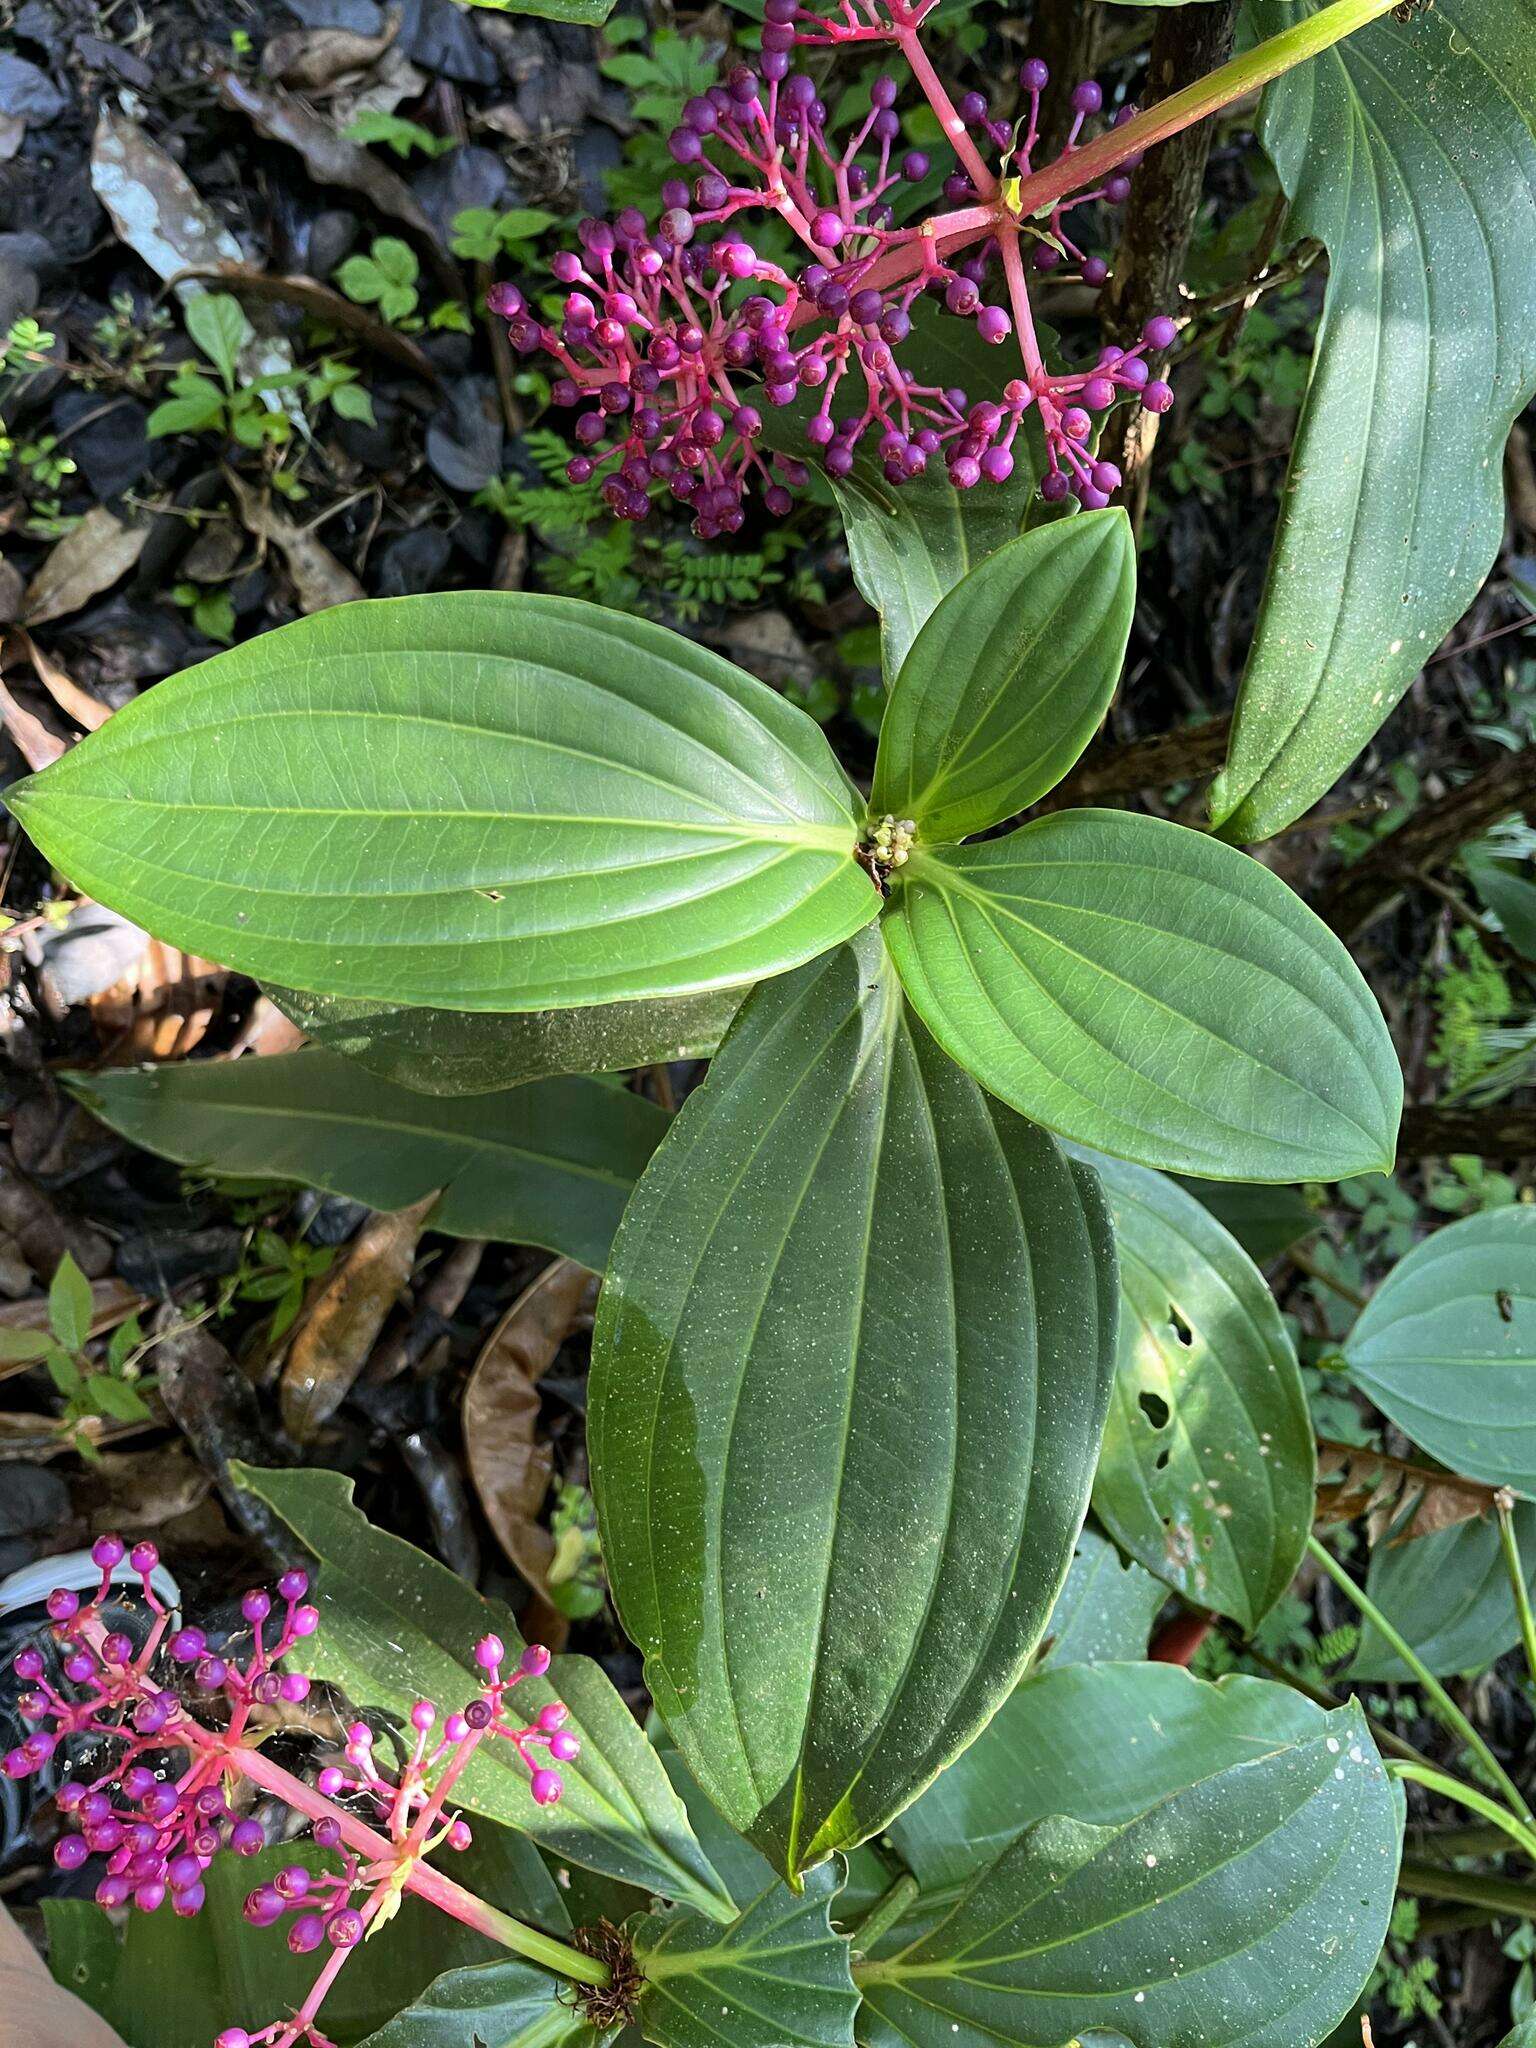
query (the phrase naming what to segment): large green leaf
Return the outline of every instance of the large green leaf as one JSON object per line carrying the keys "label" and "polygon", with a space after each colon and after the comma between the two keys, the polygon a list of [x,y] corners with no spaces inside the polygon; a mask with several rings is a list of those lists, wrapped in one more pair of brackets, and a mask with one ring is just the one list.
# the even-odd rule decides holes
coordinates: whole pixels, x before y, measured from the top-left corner
{"label": "large green leaf", "polygon": [[1106,1158],[1099,1167],[1115,1222],[1122,1291],[1118,1367],[1093,1495],[1095,1513],[1122,1548],[1198,1607],[1228,1615],[1250,1632],[1283,1594],[1299,1565],[1313,1517],[1316,1462],[1311,1419],[1295,1351],[1267,1284],[1240,1245],[1195,1197],[1161,1174]]}
{"label": "large green leaf", "polygon": [[[218,2027],[242,2025],[251,2032],[287,2017],[313,1986],[321,1958],[290,1954],[280,1928],[254,1929],[242,1918],[241,1905],[252,1888],[294,1863],[316,1872],[338,1870],[337,1858],[300,1841],[251,1858],[218,1857],[206,1874],[207,1904],[197,1917],[183,1920],[167,1910],[130,1915],[120,1942],[106,1913],[91,1901],[45,1900],[54,1977],[115,2027],[129,2048],[207,2048]],[[477,1965],[498,1953],[492,1943],[420,1901],[407,1896],[397,1917],[369,1941],[366,1966],[343,1971],[325,2004],[325,2031],[344,2048],[371,2034],[445,1969]],[[508,1910],[518,1910],[515,1898],[498,1901]]]}
{"label": "large green leaf", "polygon": [[1301,1188],[1281,1186],[1194,1180],[1188,1184],[1189,1191],[1211,1211],[1256,1263],[1266,1264],[1321,1227],[1322,1217]]}
{"label": "large green leaf", "polygon": [[389,1210],[406,1206],[441,1188],[431,1227],[456,1235],[485,1237],[544,1247],[601,1271],[629,1193],[668,1124],[663,1110],[627,1090],[576,1077],[549,1079],[460,1102],[424,1095],[385,1080],[332,1053],[314,1049],[270,1057],[98,1070],[64,1077],[96,1116],[138,1144],[180,1162],[224,1174],[292,1179]]}
{"label": "large green leaf", "polygon": [[883,715],[871,808],[917,821],[920,838],[930,843],[960,839],[1024,810],[1060,781],[1091,739],[1115,690],[1131,626],[1135,594],[1135,555],[1129,522],[1119,509],[1088,514],[1026,533],[978,565],[932,612],[903,663]]}
{"label": "large green leaf", "polygon": [[562,1997],[563,1983],[545,1972],[511,1959],[453,1969],[440,1975],[384,2025],[368,2035],[358,2048],[466,2048],[466,2044],[483,2043],[486,2048],[564,2048],[568,2044],[596,2042],[597,2032],[578,2009]]}
{"label": "large green leaf", "polygon": [[232,649],[141,697],[43,774],[14,785],[7,798],[43,851],[82,888],[181,947],[295,988],[457,1010],[539,1010],[724,987],[792,966],[857,931],[879,906],[854,858],[854,801],[821,732],[806,715],[726,661],[657,625],[576,601],[521,593],[442,593],[334,608]]}
{"label": "large green leaf", "polygon": [[[355,1707],[386,1712],[404,1723],[415,1700],[426,1697],[450,1711],[479,1690],[472,1649],[487,1632],[500,1636],[514,1658],[523,1646],[510,1614],[413,1546],[371,1526],[352,1502],[352,1481],[338,1473],[261,1470],[234,1466],[236,1480],[272,1507],[321,1564],[316,1593],[322,1625],[305,1646],[305,1668],[338,1687]],[[728,1920],[735,1910],[698,1844],[656,1752],[598,1664],[583,1656],[557,1657],[546,1680],[523,1681],[532,1713],[552,1698],[563,1698],[582,1743],[580,1759],[563,1769],[566,1791],[558,1804],[539,1808],[530,1797],[527,1774],[500,1743],[478,1753],[454,1791],[461,1805],[519,1829],[557,1856]]]}
{"label": "large green leaf", "polygon": [[[1495,557],[1504,522],[1500,459],[1511,422],[1536,388],[1536,274],[1531,225],[1536,199],[1536,0],[1438,0],[1405,23],[1388,18],[1365,28],[1269,87],[1260,132],[1292,203],[1291,230],[1324,241],[1330,254],[1328,293],[1260,618],[1239,701],[1230,760],[1212,793],[1213,815],[1228,838],[1251,841],[1276,832],[1321,797],[1370,738],[1470,602]],[[1255,33],[1274,33],[1318,11],[1320,0],[1248,0]]]}
{"label": "large green leaf", "polygon": [[1536,1493],[1536,1208],[1518,1205],[1470,1217],[1437,1232],[1414,1248],[1389,1274],[1355,1324],[1343,1347],[1352,1379],[1414,1443],[1454,1471],[1490,1483]]}
{"label": "large green leaf", "polygon": [[[1099,2028],[1167,2048],[1308,2048],[1348,2010],[1377,1960],[1390,1911],[1399,1853],[1400,1807],[1356,1705],[1326,1714],[1287,1689],[1252,1680],[1213,1689],[1172,1666],[1068,1667],[1026,1682],[1007,1709],[1020,1738],[1009,1760],[991,1749],[995,1798],[1028,1827],[985,1867],[938,1923],[892,1936],[861,1970],[860,2040],[869,2048],[952,2048],[953,2036],[1043,2048]],[[982,1829],[996,1834],[997,1813],[983,1808]],[[991,1738],[991,1730],[957,1767],[963,1770]]]}
{"label": "large green leaf", "polygon": [[[1505,850],[1513,838],[1492,835],[1463,849],[1461,861],[1485,908],[1495,915],[1509,944],[1528,960],[1536,963],[1536,875],[1528,856],[1522,860]],[[1518,837],[1528,845],[1524,831]]]}
{"label": "large green leaf", "polygon": [[1039,1666],[1131,1660],[1145,1656],[1153,1620],[1167,1598],[1166,1588],[1136,1562],[1122,1559],[1115,1545],[1090,1525],[1083,1528],[1065,1583],[1050,1616]]}
{"label": "large green leaf", "polygon": [[659,1710],[713,1804],[790,1874],[876,1832],[975,1734],[1010,1688],[1046,1623],[1084,1513],[1113,1354],[1113,1256],[1095,1180],[1038,1131],[981,1094],[907,1013],[875,933],[755,992],[637,1188],[615,1247],[594,1336],[589,1435],[610,1583]]}
{"label": "large green leaf", "polygon": [[1401,1073],[1378,1007],[1342,945],[1269,870],[1235,850],[1175,824],[1122,812],[1083,810],[1056,814],[983,845],[917,852],[897,884],[884,930],[909,997],[936,1039],[992,1093],[1064,1136],[1143,1164],[1217,1178],[1254,1181],[1337,1178],[1390,1167],[1401,1106]]}
{"label": "large green leaf", "polygon": [[[1497,1521],[1471,1521],[1400,1544],[1379,1543],[1370,1555],[1366,1589],[1371,1599],[1434,1674],[1481,1673],[1520,1639],[1520,1626]],[[1370,1623],[1366,1623],[1349,1673],[1353,1679],[1412,1682],[1414,1675]],[[1525,1579],[1536,1597],[1536,1506],[1520,1502],[1512,1514]]]}
{"label": "large green leaf", "polygon": [[636,2019],[647,2039],[663,2048],[716,2048],[723,2040],[742,2048],[852,2048],[854,2014],[860,1999],[851,1977],[848,1941],[831,1928],[828,1913],[840,1884],[841,1872],[831,1864],[809,1874],[800,1893],[776,1882],[725,1929],[682,1906],[648,1916],[631,1931],[635,1954],[645,1979]]}
{"label": "large green leaf", "polygon": [[308,1035],[312,1044],[342,1056],[400,1086],[433,1095],[483,1095],[543,1077],[610,1072],[712,1054],[746,991],[739,989],[712,990],[669,999],[497,1015],[402,1007],[368,1000],[312,995],[267,984],[267,993]]}

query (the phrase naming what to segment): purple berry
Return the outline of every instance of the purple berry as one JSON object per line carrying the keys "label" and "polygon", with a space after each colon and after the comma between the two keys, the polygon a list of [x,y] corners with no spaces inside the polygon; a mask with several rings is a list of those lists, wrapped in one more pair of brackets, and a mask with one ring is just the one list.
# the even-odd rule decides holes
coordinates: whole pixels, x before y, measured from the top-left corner
{"label": "purple berry", "polygon": [[1174,393],[1167,383],[1159,380],[1148,384],[1142,395],[1142,401],[1147,410],[1159,414],[1166,413],[1174,404]]}
{"label": "purple berry", "polygon": [[1158,315],[1149,320],[1143,330],[1143,340],[1148,348],[1161,353],[1171,348],[1177,338],[1178,329],[1173,319],[1166,315]]}
{"label": "purple berry", "polygon": [[1008,314],[999,306],[987,306],[982,309],[977,320],[978,333],[985,342],[995,345],[1004,341],[1012,330],[1012,324]]}
{"label": "purple berry", "polygon": [[88,1845],[80,1835],[72,1834],[62,1837],[55,1845],[53,1854],[56,1865],[66,1872],[76,1871],[88,1860],[90,1853]]}
{"label": "purple berry", "polygon": [[1060,471],[1050,471],[1042,480],[1040,486],[1040,496],[1048,503],[1059,503],[1066,499],[1070,491],[1069,481],[1065,474]]}
{"label": "purple berry", "polygon": [[297,1956],[312,1953],[325,1939],[325,1922],[320,1914],[310,1912],[299,1915],[288,1929],[287,1942],[290,1952]]}
{"label": "purple berry", "polygon": [[530,1788],[534,1802],[542,1806],[557,1802],[563,1791],[563,1781],[559,1773],[551,1769],[541,1769],[534,1772],[531,1779]]}
{"label": "purple berry", "polygon": [[1103,258],[1094,257],[1085,260],[1082,266],[1082,276],[1084,283],[1095,289],[1102,287],[1107,281],[1109,274],[1109,266]]}
{"label": "purple berry", "polygon": [[94,1564],[104,1572],[114,1570],[123,1560],[126,1554],[126,1547],[121,1538],[113,1533],[98,1538],[92,1547],[90,1555]]}
{"label": "purple berry", "polygon": [[1103,90],[1096,81],[1089,80],[1077,85],[1071,96],[1071,106],[1076,113],[1087,115],[1099,112],[1103,105]]}
{"label": "purple berry", "polygon": [[1104,411],[1114,404],[1116,399],[1116,388],[1111,379],[1105,376],[1095,376],[1086,382],[1082,393],[1084,404],[1090,411]]}

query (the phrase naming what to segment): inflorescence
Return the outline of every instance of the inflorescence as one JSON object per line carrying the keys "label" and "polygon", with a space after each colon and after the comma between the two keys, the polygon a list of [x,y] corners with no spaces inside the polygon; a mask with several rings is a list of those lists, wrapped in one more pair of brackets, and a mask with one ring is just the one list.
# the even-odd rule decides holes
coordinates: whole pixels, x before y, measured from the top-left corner
{"label": "inflorescence", "polygon": [[[748,487],[757,482],[770,515],[783,517],[807,464],[766,441],[766,410],[796,408],[795,427],[830,476],[845,477],[868,446],[893,484],[913,479],[940,460],[957,489],[1007,481],[1016,467],[1015,442],[1032,411],[1043,448],[1042,497],[1099,508],[1122,481],[1118,467],[1094,453],[1095,418],[1127,396],[1160,413],[1173,397],[1147,360],[1172,346],[1176,323],[1154,318],[1132,348],[1105,347],[1091,369],[1055,371],[1044,362],[1029,301],[1027,274],[1071,276],[1096,289],[1108,282],[1108,264],[1079,245],[1070,216],[1090,203],[1123,204],[1140,154],[1130,149],[1111,174],[1026,218],[1049,70],[1036,58],[1021,68],[1022,116],[1010,126],[978,91],[951,102],[916,34],[935,0],[840,0],[828,16],[789,0],[766,0],[762,55],[687,103],[669,148],[683,174],[664,184],[654,225],[635,207],[579,226],[580,249],[555,255],[552,276],[565,295],[558,317],[544,318],[516,284],[498,284],[489,299],[519,353],[554,357],[553,403],[578,410],[569,479],[584,484],[600,472],[604,499],[620,519],[644,519],[657,485],[692,508],[701,538],[738,530]],[[865,106],[840,134],[813,77],[791,67],[796,46],[888,43],[907,60],[955,153],[941,192],[949,210],[920,215],[933,178],[928,154],[899,148],[898,80],[876,77]],[[1000,348],[1014,336],[1019,367],[991,397],[926,382],[902,363],[923,303],[973,326],[983,342]],[[754,217],[777,216],[801,245],[793,265],[758,252],[748,232]],[[1101,86],[1088,80],[1074,89],[1067,159],[1105,103]]]}
{"label": "inflorescence", "polygon": [[[240,1603],[253,1640],[242,1661],[212,1649],[199,1628],[177,1627],[150,1583],[158,1561],[155,1546],[104,1535],[91,1550],[102,1584],[88,1603],[64,1589],[48,1596],[54,1654],[35,1644],[17,1654],[13,1668],[25,1687],[19,1709],[34,1731],[0,1761],[5,1776],[21,1781],[58,1762],[81,1769],[56,1794],[67,1827],[54,1848],[55,1863],[67,1873],[104,1858],[94,1896],[103,1907],[194,1916],[206,1903],[205,1877],[216,1856],[252,1856],[268,1846],[267,1831],[240,1796],[255,1786],[310,1818],[315,1845],[336,1853],[338,1869],[320,1874],[295,1861],[249,1894],[243,1912],[260,1929],[285,1920],[292,1953],[331,1952],[304,2007],[252,2034],[237,2025],[220,2032],[214,2048],[331,2048],[315,2024],[320,2003],[350,1951],[396,1910],[404,1890],[419,1888],[445,1909],[473,1923],[482,1904],[421,1862],[436,1848],[467,1849],[472,1838],[467,1821],[444,1811],[452,1787],[484,1740],[505,1740],[528,1770],[533,1801],[548,1806],[564,1791],[558,1766],[580,1754],[563,1702],[550,1700],[524,1725],[508,1709],[515,1686],[548,1672],[549,1651],[529,1645],[504,1676],[505,1646],[492,1634],[475,1646],[479,1694],[443,1720],[431,1701],[414,1703],[402,1762],[383,1763],[370,1724],[355,1720],[346,1731],[344,1762],[325,1767],[312,1788],[263,1755],[259,1722],[308,1699],[310,1678],[278,1667],[321,1623],[303,1570],[287,1571],[272,1594],[253,1588]],[[124,1558],[141,1584],[151,1623],[141,1644],[106,1622],[104,1608]]]}

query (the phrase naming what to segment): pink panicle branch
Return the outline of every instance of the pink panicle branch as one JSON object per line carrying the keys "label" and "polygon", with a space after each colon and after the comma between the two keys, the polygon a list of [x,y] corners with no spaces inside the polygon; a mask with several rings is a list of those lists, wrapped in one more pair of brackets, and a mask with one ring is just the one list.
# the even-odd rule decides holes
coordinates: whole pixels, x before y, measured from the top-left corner
{"label": "pink panicle branch", "polygon": [[[440,1722],[436,1705],[420,1700],[411,1709],[409,1748],[397,1769],[382,1766],[367,1722],[347,1728],[343,1762],[325,1766],[313,1787],[268,1759],[261,1749],[260,1710],[301,1705],[311,1692],[307,1675],[278,1667],[321,1623],[303,1571],[287,1571],[272,1594],[253,1588],[241,1601],[253,1644],[242,1662],[213,1651],[199,1628],[175,1628],[153,1589],[156,1547],[105,1536],[92,1548],[102,1585],[88,1604],[64,1589],[48,1596],[55,1655],[30,1645],[13,1662],[26,1690],[19,1705],[34,1732],[0,1761],[5,1776],[21,1780],[74,1751],[90,1756],[92,1775],[66,1781],[56,1798],[68,1826],[53,1851],[60,1869],[78,1871],[95,1855],[106,1862],[94,1896],[105,1909],[195,1916],[205,1904],[205,1873],[218,1855],[252,1856],[268,1845],[263,1824],[238,1809],[240,1785],[265,1791],[311,1821],[313,1841],[336,1856],[338,1868],[318,1874],[295,1862],[249,1894],[244,1918],[258,1929],[288,1920],[287,1943],[294,1955],[331,1951],[301,2008],[253,2032],[231,2025],[217,2035],[215,2048],[332,2048],[318,2026],[319,2007],[347,1958],[409,1891],[505,1945],[583,1982],[602,1983],[604,1965],[512,1919],[426,1863],[437,1849],[464,1850],[472,1839],[468,1822],[445,1808],[454,1786],[484,1742],[506,1742],[528,1770],[531,1798],[547,1806],[564,1790],[557,1764],[572,1762],[581,1750],[562,1703],[550,1700],[524,1725],[508,1708],[514,1687],[549,1670],[549,1651],[530,1645],[507,1676],[503,1644],[489,1635],[474,1650],[481,1678],[479,1694]],[[141,1583],[151,1622],[141,1644],[107,1625],[102,1611],[124,1556]]]}

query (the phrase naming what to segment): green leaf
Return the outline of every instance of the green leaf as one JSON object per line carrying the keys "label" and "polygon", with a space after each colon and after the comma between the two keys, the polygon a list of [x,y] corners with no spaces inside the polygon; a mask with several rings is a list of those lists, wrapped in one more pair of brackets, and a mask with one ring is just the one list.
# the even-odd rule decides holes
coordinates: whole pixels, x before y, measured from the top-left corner
{"label": "green leaf", "polygon": [[160,1155],[219,1174],[296,1180],[385,1210],[403,1208],[442,1188],[431,1226],[453,1235],[479,1236],[544,1247],[601,1270],[629,1193],[668,1123],[664,1111],[633,1093],[582,1078],[554,1078],[463,1101],[417,1094],[326,1050],[310,1049],[274,1057],[99,1070],[65,1076],[73,1091],[110,1127]]}
{"label": "green leaf", "polygon": [[457,1968],[439,1976],[383,2026],[368,2034],[357,2048],[464,2048],[471,2042],[495,2048],[560,2048],[579,2041],[595,2042],[599,2036],[581,2012],[561,1997],[562,1981],[524,1963],[508,1960]]}
{"label": "green leaf", "polygon": [[875,933],[755,992],[640,1183],[617,1240],[594,1334],[589,1441],[611,1587],[659,1710],[707,1796],[789,1875],[876,1832],[982,1727],[1038,1640],[1072,1557],[1102,1423],[1113,1333],[1113,1257],[1096,1185],[1041,1133],[988,1099],[943,1057],[906,1010]]}
{"label": "green leaf", "polygon": [[1499,856],[1497,839],[1480,841],[1464,849],[1460,860],[1485,908],[1496,916],[1509,944],[1529,961],[1536,962],[1536,879],[1532,879],[1529,862],[1522,863]]}
{"label": "green leaf", "polygon": [[205,292],[188,299],[183,316],[190,337],[217,370],[227,390],[235,390],[240,352],[253,337],[253,331],[239,302],[228,294]]}
{"label": "green leaf", "polygon": [[440,1010],[408,1009],[369,1000],[314,996],[268,984],[267,991],[279,1008],[305,1030],[313,1044],[343,1056],[401,1086],[432,1095],[482,1095],[553,1075],[604,1073],[713,1054],[744,995],[743,989],[721,989],[667,999],[492,1016]]}
{"label": "green leaf", "polygon": [[57,1267],[50,1286],[48,1299],[50,1324],[60,1344],[73,1353],[81,1352],[89,1339],[94,1313],[94,1304],[91,1285],[71,1253],[66,1249]]}
{"label": "green leaf", "polygon": [[[1500,460],[1511,422],[1536,388],[1536,268],[1529,251],[1536,190],[1536,0],[1438,0],[1405,24],[1388,18],[1365,28],[1268,88],[1260,135],[1292,203],[1289,231],[1322,240],[1330,253],[1328,292],[1262,610],[1241,692],[1229,764],[1212,791],[1212,814],[1227,837],[1251,842],[1277,831],[1319,799],[1365,745],[1475,595],[1495,556],[1505,522]],[[1317,13],[1317,0],[1250,0],[1249,18],[1259,36]]]}
{"label": "green leaf", "polygon": [[[1377,1543],[1369,1558],[1366,1589],[1370,1598],[1436,1676],[1482,1672],[1520,1640],[1520,1626],[1496,1520],[1466,1522],[1404,1543]],[[1414,1674],[1367,1621],[1348,1675],[1359,1680],[1413,1682]],[[1524,1578],[1536,1598],[1536,1506],[1517,1502],[1512,1514]]]}
{"label": "green leaf", "polygon": [[[473,1645],[489,1631],[500,1636],[514,1659],[524,1645],[507,1609],[479,1597],[462,1579],[406,1542],[372,1527],[352,1503],[352,1481],[339,1473],[259,1470],[235,1465],[233,1479],[272,1508],[321,1563],[315,1598],[322,1626],[304,1647],[305,1669],[340,1688],[353,1706],[387,1712],[403,1725],[416,1698],[462,1702],[476,1690]],[[538,1807],[528,1791],[528,1775],[500,1743],[477,1756],[455,1788],[456,1802],[522,1831],[554,1855],[728,1920],[735,1910],[700,1848],[657,1755],[601,1668],[585,1656],[556,1657],[547,1680],[524,1680],[531,1715],[556,1696],[566,1702],[583,1747],[577,1763],[562,1767],[566,1791],[556,1806]]]}
{"label": "green leaf", "polygon": [[151,410],[144,430],[151,439],[178,433],[194,433],[223,423],[226,407],[225,398],[212,383],[197,378],[200,389],[166,400]]}
{"label": "green leaf", "polygon": [[338,606],[222,653],[139,698],[45,772],[11,786],[6,798],[47,855],[91,894],[190,952],[302,989],[457,1010],[534,1010],[723,988],[794,965],[859,930],[878,911],[878,896],[853,858],[856,802],[821,732],[806,715],[729,663],[660,626],[572,600],[524,593],[452,593]]}
{"label": "green leaf", "polygon": [[[208,2048],[214,2027],[241,2025],[253,2031],[285,2018],[302,2002],[317,1976],[316,1957],[290,1955],[280,1929],[254,1930],[244,1920],[240,1906],[251,1889],[294,1863],[315,1872],[340,1868],[337,1859],[306,1841],[259,1853],[255,1858],[217,1857],[204,1878],[208,1902],[197,1917],[181,1920],[168,1911],[130,1916],[122,1943],[115,1939],[109,1917],[92,1902],[53,1899],[45,1902],[54,1977],[117,2029],[129,2048]],[[369,1940],[365,1966],[342,1971],[325,2004],[325,2031],[345,2047],[384,2024],[399,2007],[416,1997],[438,1971],[495,1957],[495,1946],[416,1898],[406,1897],[396,1918]]]}
{"label": "green leaf", "polygon": [[[964,1877],[972,1850],[984,1863],[955,1907],[913,1941],[898,1931],[861,1970],[860,2041],[870,2048],[949,2048],[954,2035],[1045,2048],[1102,2027],[1162,2048],[1291,2048],[1320,2039],[1352,2003],[1377,1959],[1390,1913],[1400,1845],[1401,1807],[1355,1704],[1326,1714],[1285,1687],[1243,1678],[1212,1687],[1169,1665],[1069,1666],[1026,1681],[982,1738],[896,1830],[926,1887]],[[928,1837],[959,1852],[930,1860],[913,1837],[933,1804]],[[959,1833],[974,1818],[980,1837]]]}
{"label": "green leaf", "polygon": [[1424,1239],[1393,1269],[1363,1311],[1343,1347],[1351,1378],[1415,1444],[1455,1472],[1486,1482],[1536,1493],[1536,1208],[1516,1205],[1468,1217]]}
{"label": "green leaf", "polygon": [[1088,809],[1049,816],[1002,839],[964,848],[917,851],[896,887],[883,928],[912,1004],[945,1049],[995,1095],[1062,1135],[1143,1164],[1217,1178],[1255,1181],[1345,1177],[1390,1167],[1401,1106],[1401,1074],[1381,1012],[1339,940],[1264,866],[1204,835],[1155,818]]}
{"label": "green leaf", "polygon": [[133,1384],[104,1373],[94,1373],[85,1378],[81,1392],[82,1403],[89,1412],[98,1416],[119,1421],[135,1421],[149,1419],[151,1411],[141,1395]]}
{"label": "green leaf", "polygon": [[504,13],[519,14],[595,27],[603,24],[611,13],[614,0],[460,0],[460,4]]}
{"label": "green leaf", "polygon": [[1167,1598],[1167,1588],[1137,1563],[1122,1559],[1114,1544],[1090,1525],[1080,1535],[1069,1573],[1046,1626],[1046,1646],[1039,1660],[1040,1667],[1144,1658],[1153,1621]]}
{"label": "green leaf", "polygon": [[633,1929],[634,1952],[646,1980],[636,2018],[645,2037],[660,2048],[717,2048],[722,2039],[742,2048],[852,2048],[854,2015],[860,2000],[851,1975],[848,1941],[832,1930],[828,1912],[841,1885],[841,1871],[831,1864],[809,1874],[800,1893],[777,1882],[725,1929],[684,1907],[649,1915]]}
{"label": "green leaf", "polygon": [[29,1363],[42,1361],[53,1346],[53,1338],[45,1331],[0,1326],[0,1361],[8,1363]]}
{"label": "green leaf", "polygon": [[1286,1590],[1300,1562],[1313,1517],[1316,1465],[1313,1429],[1295,1350],[1266,1282],[1241,1247],[1199,1201],[1163,1175],[1117,1161],[1096,1159],[1114,1219],[1120,1266],[1121,1309],[1118,1367],[1093,1495],[1094,1511],[1119,1546],[1196,1606],[1229,1616],[1249,1633]]}
{"label": "green leaf", "polygon": [[930,843],[967,837],[1024,810],[1059,782],[1082,752],[1103,717],[1118,681],[1135,605],[1135,554],[1129,523],[1122,509],[1095,513],[1037,529],[1009,543],[970,572],[933,611],[914,643],[892,689],[883,718],[871,801],[873,810],[916,819],[920,837]]}
{"label": "green leaf", "polygon": [[1188,1191],[1210,1211],[1256,1263],[1266,1264],[1318,1229],[1322,1219],[1300,1188],[1195,1180],[1187,1183]]}

